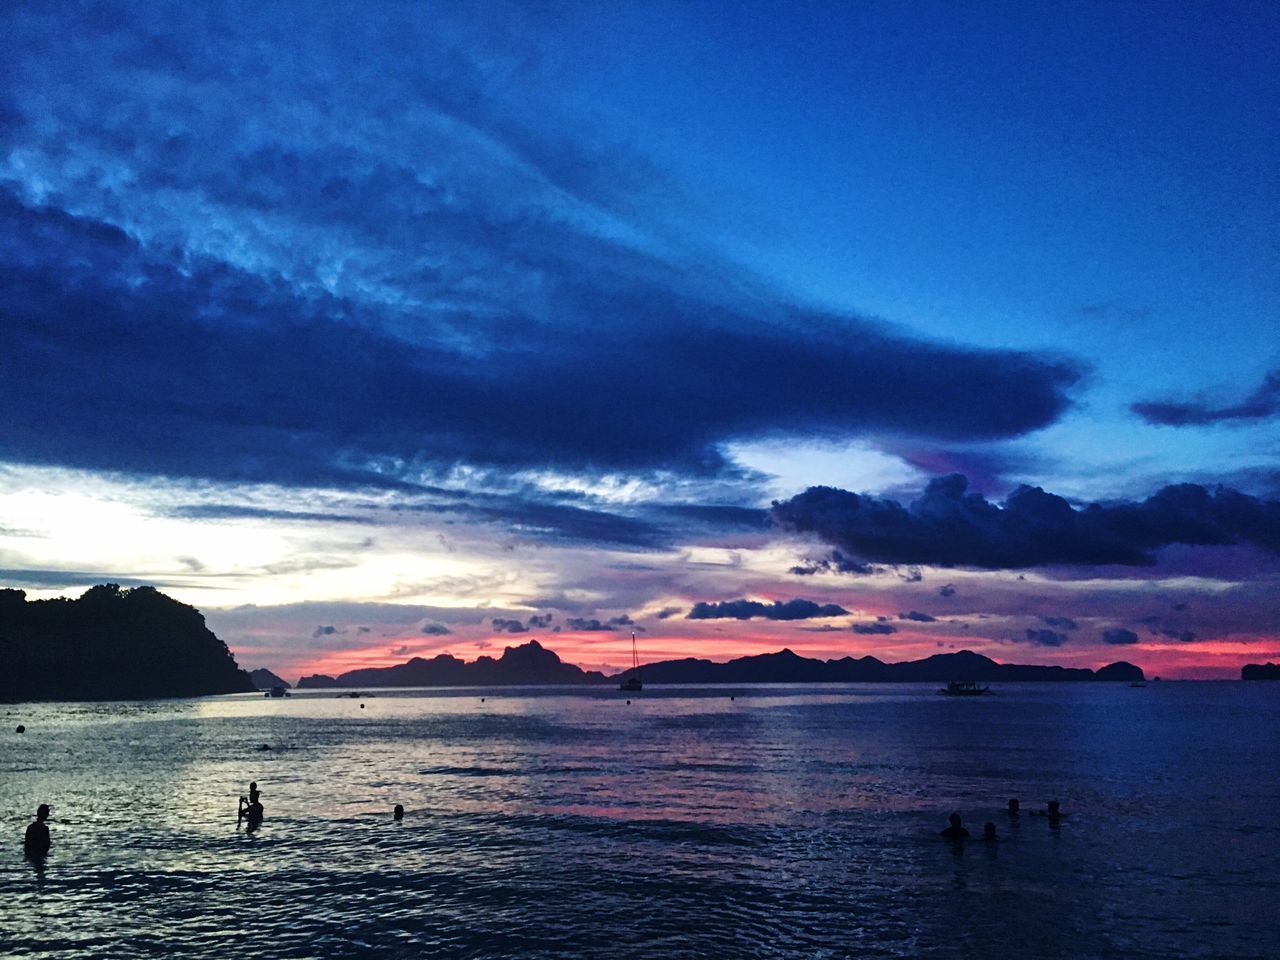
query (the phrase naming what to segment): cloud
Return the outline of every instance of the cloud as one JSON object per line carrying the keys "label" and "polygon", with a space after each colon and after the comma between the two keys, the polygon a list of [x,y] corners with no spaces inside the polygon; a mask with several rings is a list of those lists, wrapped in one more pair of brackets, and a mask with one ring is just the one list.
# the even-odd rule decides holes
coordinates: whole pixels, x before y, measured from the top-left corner
{"label": "cloud", "polygon": [[[76,6],[0,12],[7,80],[6,157],[0,205],[0,312],[5,318],[0,455],[11,461],[156,475],[308,485],[415,487],[426,472],[462,463],[588,471],[672,471],[701,476],[728,471],[721,446],[751,436],[869,433],[965,442],[1018,436],[1057,421],[1082,370],[1057,356],[924,341],[862,318],[805,308],[729,263],[708,261],[661,212],[665,182],[633,151],[598,147],[581,116],[558,117],[543,97],[537,45],[520,12],[445,11],[426,19],[391,9],[348,13],[332,7],[301,20],[287,9],[232,3],[195,19],[180,4],[147,4],[110,22]],[[686,520],[758,530],[759,512],[732,507],[671,507]],[[477,27],[468,16],[520,21]],[[610,528],[627,543],[645,531]],[[236,42],[252,21],[255,43]],[[523,47],[516,70],[507,41]]]}
{"label": "cloud", "polygon": [[1096,565],[1101,564],[1151,565],[1155,562],[1154,550],[1173,544],[1208,545],[1247,543],[1280,554],[1280,501],[1265,501],[1222,486],[1213,491],[1194,484],[1169,485],[1144,501],[1093,504],[1077,510],[1066,500],[1036,487],[1021,486],[1001,506],[968,492],[964,476],[952,475],[931,480],[922,496],[909,505],[827,487],[815,487],[773,506],[773,517],[786,529],[814,534],[843,551],[865,560],[899,564],[914,563],[987,568],[1017,568],[1056,564]]}
{"label": "cloud", "polygon": [[906,613],[898,613],[898,619],[903,620],[919,622],[936,622],[937,618],[926,613],[913,610]]}
{"label": "cloud", "polygon": [[523,622],[517,619],[501,618],[491,618],[491,626],[494,632],[501,633],[505,632],[513,634],[527,632],[527,628]]}
{"label": "cloud", "polygon": [[1201,426],[1227,422],[1247,422],[1275,416],[1280,410],[1280,370],[1273,370],[1267,374],[1260,386],[1238,403],[1215,406],[1206,402],[1146,401],[1132,404],[1131,409],[1149,423],[1167,426]]}
{"label": "cloud", "polygon": [[210,519],[214,520],[235,519],[264,519],[307,522],[323,522],[369,524],[375,522],[373,517],[306,511],[296,511],[231,504],[193,504],[178,506],[168,511],[169,516],[185,519]]}
{"label": "cloud", "polygon": [[1025,635],[1027,641],[1040,646],[1058,647],[1066,643],[1069,639],[1066,634],[1046,629],[1035,629],[1027,628]]}
{"label": "cloud", "polygon": [[428,622],[422,626],[421,633],[430,636],[442,636],[451,634],[452,630],[447,625],[437,622]]}
{"label": "cloud", "polygon": [[845,555],[842,551],[834,550],[825,557],[807,559],[802,563],[790,568],[789,572],[798,575],[810,575],[818,573],[834,572],[861,575],[869,575],[880,572],[882,568],[863,563]]}
{"label": "cloud", "polygon": [[1066,616],[1044,615],[1040,619],[1049,626],[1067,630],[1074,630],[1078,628],[1077,622],[1071,618]]}
{"label": "cloud", "polygon": [[1102,638],[1105,643],[1115,645],[1121,645],[1136,644],[1139,639],[1137,634],[1132,631],[1121,628],[1114,628],[1105,630]]}
{"label": "cloud", "polygon": [[613,631],[617,628],[610,623],[603,622],[595,618],[574,618],[566,618],[565,629],[584,632],[604,632]]}
{"label": "cloud", "polygon": [[851,628],[854,633],[862,635],[884,635],[896,633],[896,628],[890,624],[877,621],[869,623],[854,623]]}
{"label": "cloud", "polygon": [[955,596],[956,592],[956,588],[951,584],[947,584],[941,587],[938,590],[939,595],[945,598],[949,598]]}
{"label": "cloud", "polygon": [[542,614],[540,615],[531,615],[528,619],[528,626],[531,628],[545,628],[549,626],[554,618],[553,614]]}
{"label": "cloud", "polygon": [[656,615],[658,619],[663,620],[676,616],[682,612],[682,608],[678,607],[665,607],[660,609]]}
{"label": "cloud", "polygon": [[744,599],[714,603],[697,602],[685,617],[691,620],[714,619],[735,619],[744,620],[758,617],[770,620],[785,621],[845,615],[849,612],[836,604],[820,604],[802,597],[786,601],[774,601],[770,604]]}

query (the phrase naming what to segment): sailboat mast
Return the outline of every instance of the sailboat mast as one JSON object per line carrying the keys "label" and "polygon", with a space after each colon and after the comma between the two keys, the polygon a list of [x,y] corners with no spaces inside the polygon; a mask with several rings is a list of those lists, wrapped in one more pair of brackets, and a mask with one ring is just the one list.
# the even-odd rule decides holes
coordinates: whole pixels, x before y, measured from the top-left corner
{"label": "sailboat mast", "polygon": [[636,644],[636,639],[634,631],[631,634],[633,653],[633,671],[638,671],[638,656]]}

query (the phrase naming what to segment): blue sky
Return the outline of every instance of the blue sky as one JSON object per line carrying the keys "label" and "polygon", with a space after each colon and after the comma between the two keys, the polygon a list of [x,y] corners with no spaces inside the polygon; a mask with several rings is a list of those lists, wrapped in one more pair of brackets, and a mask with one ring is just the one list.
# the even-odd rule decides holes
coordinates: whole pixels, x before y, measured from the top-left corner
{"label": "blue sky", "polygon": [[[443,648],[473,656],[512,618],[553,617],[554,645],[591,666],[610,662],[618,630],[570,628],[634,616],[664,652],[727,656],[772,646],[907,656],[961,642],[1001,657],[1091,663],[1115,652],[1101,637],[1123,628],[1144,639],[1131,658],[1209,674],[1280,646],[1275,611],[1259,601],[1276,580],[1280,399],[1277,13],[1266,4],[647,4],[255,6],[101,4],[6,7],[0,112],[0,305],[10,346],[0,364],[0,566],[7,584],[46,596],[103,579],[154,583],[200,606],[249,665],[363,664]],[[802,599],[852,612],[820,623],[684,623],[694,605]],[[875,542],[853,516],[797,519],[804,489],[817,484],[902,505]],[[1080,551],[1045,549],[1049,531],[1012,510],[1021,484],[1059,496]],[[942,543],[921,518],[939,508],[984,540],[977,552],[904,550],[899,537]],[[960,594],[971,601],[949,619],[900,621],[891,639],[851,628]],[[1091,635],[1034,633],[1067,608]],[[800,576],[832,548],[859,559]],[[1150,496],[1187,482],[1230,495]],[[961,488],[927,485],[954,472],[969,477]]]}

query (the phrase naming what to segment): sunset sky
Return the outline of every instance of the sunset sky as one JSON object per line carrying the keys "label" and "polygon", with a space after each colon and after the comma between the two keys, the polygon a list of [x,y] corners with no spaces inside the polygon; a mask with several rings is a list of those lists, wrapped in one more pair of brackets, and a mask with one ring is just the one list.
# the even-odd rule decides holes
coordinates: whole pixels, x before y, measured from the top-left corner
{"label": "sunset sky", "polygon": [[448,652],[467,659],[533,638],[587,669],[626,666],[635,629],[644,659],[736,656],[788,647],[807,656],[909,659],[965,647],[1004,661],[1093,666],[1124,658],[1165,677],[1236,677],[1241,663],[1280,659],[1280,13],[1275,3],[734,3],[5,4],[0,13],[0,583],[38,598],[78,594],[93,583],[152,584],[201,610],[244,667],[327,673]]}

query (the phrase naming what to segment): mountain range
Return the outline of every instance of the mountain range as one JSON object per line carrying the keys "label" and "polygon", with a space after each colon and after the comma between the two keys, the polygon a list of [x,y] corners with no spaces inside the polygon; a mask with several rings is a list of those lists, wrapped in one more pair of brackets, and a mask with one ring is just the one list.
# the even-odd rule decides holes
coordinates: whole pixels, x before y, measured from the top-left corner
{"label": "mountain range", "polygon": [[[968,650],[934,655],[918,661],[887,663],[871,656],[822,660],[803,657],[786,648],[779,652],[743,657],[724,662],[690,658],[656,662],[640,667],[640,674],[645,683],[711,683],[742,684],[776,682],[945,682],[951,680],[1002,681],[1072,681],[1105,680],[1138,681],[1145,679],[1142,669],[1125,661],[1116,662],[1096,670],[1055,666],[1003,664]],[[484,656],[470,663],[445,653],[430,659],[416,657],[394,667],[357,669],[336,676],[316,675],[300,678],[298,688],[554,684],[615,684],[625,674],[607,675],[562,662],[555,653],[533,640],[519,646],[505,648],[500,659]]]}

